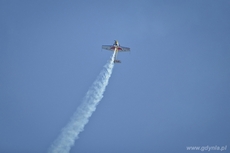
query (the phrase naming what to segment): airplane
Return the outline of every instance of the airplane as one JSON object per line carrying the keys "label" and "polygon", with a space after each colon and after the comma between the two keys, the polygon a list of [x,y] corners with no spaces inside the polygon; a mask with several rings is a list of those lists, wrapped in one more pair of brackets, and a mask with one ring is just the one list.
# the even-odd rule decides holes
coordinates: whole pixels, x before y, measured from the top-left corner
{"label": "airplane", "polygon": [[125,52],[130,51],[130,48],[126,47],[120,46],[119,42],[117,40],[113,40],[115,41],[113,45],[102,45],[102,49],[113,51],[115,52],[115,54],[114,61],[112,62],[117,63],[121,63],[121,61],[116,59],[118,52]]}

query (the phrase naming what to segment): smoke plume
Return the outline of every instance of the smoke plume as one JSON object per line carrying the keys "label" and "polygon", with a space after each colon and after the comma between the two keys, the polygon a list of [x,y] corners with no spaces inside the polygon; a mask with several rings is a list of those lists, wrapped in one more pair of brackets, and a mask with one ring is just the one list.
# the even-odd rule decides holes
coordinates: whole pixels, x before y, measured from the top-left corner
{"label": "smoke plume", "polygon": [[89,119],[92,114],[96,109],[96,107],[100,101],[103,97],[103,94],[109,81],[110,76],[111,76],[114,65],[113,60],[114,62],[115,51],[112,57],[112,58],[104,67],[97,78],[89,89],[84,98],[82,103],[77,109],[74,113],[68,124],[63,128],[59,136],[53,143],[49,149],[48,153],[68,153],[73,145],[74,145],[75,141],[79,136],[79,133],[83,131],[84,130],[84,126],[88,123]]}

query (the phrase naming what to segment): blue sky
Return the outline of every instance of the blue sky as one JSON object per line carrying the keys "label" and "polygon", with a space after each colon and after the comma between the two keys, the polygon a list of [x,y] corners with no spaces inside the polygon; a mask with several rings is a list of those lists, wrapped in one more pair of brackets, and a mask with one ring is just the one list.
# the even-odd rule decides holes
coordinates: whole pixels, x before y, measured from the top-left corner
{"label": "blue sky", "polygon": [[146,153],[186,152],[186,146],[208,146],[217,145],[230,147],[230,121],[230,68],[230,22],[229,18],[230,10],[230,2],[226,0],[217,1],[213,0],[194,1],[142,0],[125,1],[121,0],[111,1],[102,0],[98,1],[32,1],[0,0],[0,7],[0,134],[0,152],[11,153],[32,152],[37,153],[46,152],[49,147],[59,134],[61,129],[66,125],[87,91],[112,53],[101,49],[101,45],[111,45],[116,38],[122,46],[131,47],[131,52],[118,54],[121,64],[116,64],[111,78],[102,100],[72,149],[71,153],[77,152],[98,153],[104,152],[115,153],[119,152]]}

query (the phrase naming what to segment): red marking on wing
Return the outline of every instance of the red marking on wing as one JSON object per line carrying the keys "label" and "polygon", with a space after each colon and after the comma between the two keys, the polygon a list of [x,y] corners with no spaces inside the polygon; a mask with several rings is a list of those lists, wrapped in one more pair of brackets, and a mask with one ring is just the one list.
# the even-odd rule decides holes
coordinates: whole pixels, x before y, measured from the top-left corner
{"label": "red marking on wing", "polygon": [[116,49],[121,50],[123,49],[119,47]]}
{"label": "red marking on wing", "polygon": [[114,50],[116,48],[117,48],[118,52],[119,51],[123,49],[121,47],[114,47],[114,46],[109,49]]}

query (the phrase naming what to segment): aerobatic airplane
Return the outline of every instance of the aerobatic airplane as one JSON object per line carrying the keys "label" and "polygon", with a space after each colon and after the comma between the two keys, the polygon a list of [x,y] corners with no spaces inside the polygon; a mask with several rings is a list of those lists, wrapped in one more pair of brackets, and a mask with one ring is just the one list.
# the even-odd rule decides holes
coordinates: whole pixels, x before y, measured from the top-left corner
{"label": "aerobatic airplane", "polygon": [[115,51],[114,63],[121,63],[121,61],[116,59],[118,52],[125,52],[130,51],[130,48],[126,47],[120,46],[118,41],[116,39],[113,45],[102,45],[102,49],[113,51]]}

